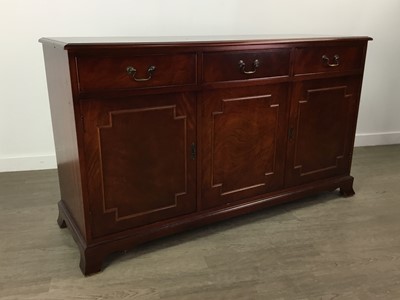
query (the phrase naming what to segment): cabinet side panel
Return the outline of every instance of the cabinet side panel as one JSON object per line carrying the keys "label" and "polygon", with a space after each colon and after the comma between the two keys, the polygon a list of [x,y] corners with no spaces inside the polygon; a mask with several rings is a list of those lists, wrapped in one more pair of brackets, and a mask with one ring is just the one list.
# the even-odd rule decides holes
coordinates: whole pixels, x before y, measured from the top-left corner
{"label": "cabinet side panel", "polygon": [[50,105],[52,120],[53,132],[55,144],[60,187],[61,199],[65,205],[80,231],[82,235],[86,240],[86,235],[81,181],[77,139],[72,92],[67,51],[57,46],[44,44],[43,47]]}

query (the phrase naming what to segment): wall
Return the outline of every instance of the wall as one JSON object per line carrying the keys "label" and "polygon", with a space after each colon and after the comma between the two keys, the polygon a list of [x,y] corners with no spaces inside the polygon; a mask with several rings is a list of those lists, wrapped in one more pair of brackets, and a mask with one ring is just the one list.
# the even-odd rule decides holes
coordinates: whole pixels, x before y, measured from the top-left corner
{"label": "wall", "polygon": [[1,0],[0,23],[1,50],[0,61],[1,70],[0,75],[1,94],[0,103],[0,171],[55,168],[55,162],[53,141],[41,46],[37,41],[41,36],[129,36],[152,35],[210,35],[233,34],[287,34],[370,35],[375,39],[369,46],[357,135],[357,145],[400,143],[400,104],[398,100],[400,95],[400,86],[396,71],[400,69],[400,43],[398,37],[400,2],[396,0],[375,1],[371,0],[339,0],[333,1],[311,0],[296,1],[282,0],[278,1],[264,0],[201,0],[196,1],[182,0],[150,0],[146,1],[124,0],[105,1],[99,0],[35,0]]}

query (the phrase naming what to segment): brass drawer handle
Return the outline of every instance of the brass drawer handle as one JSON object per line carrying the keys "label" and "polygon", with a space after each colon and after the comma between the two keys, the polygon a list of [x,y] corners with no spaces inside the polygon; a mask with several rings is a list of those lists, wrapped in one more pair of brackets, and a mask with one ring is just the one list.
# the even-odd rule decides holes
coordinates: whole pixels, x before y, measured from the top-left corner
{"label": "brass drawer handle", "polygon": [[239,67],[242,73],[245,74],[254,74],[257,70],[258,66],[259,68],[260,63],[258,59],[256,59],[255,61],[254,59],[253,66],[253,70],[249,71],[246,71],[245,69],[246,65],[243,60],[240,60],[239,63]]}
{"label": "brass drawer handle", "polygon": [[334,55],[333,60],[335,62],[331,63],[330,64],[330,60],[328,56],[323,54],[322,59],[326,66],[332,67],[336,67],[339,66],[340,62],[339,64],[339,55],[335,54],[337,55]]}
{"label": "brass drawer handle", "polygon": [[137,70],[133,67],[132,66],[128,66],[126,70],[129,76],[131,76],[135,81],[140,82],[147,81],[151,79],[154,71],[156,70],[156,67],[154,66],[149,66],[148,71],[147,69],[148,75],[148,77],[146,78],[137,78],[135,77]]}

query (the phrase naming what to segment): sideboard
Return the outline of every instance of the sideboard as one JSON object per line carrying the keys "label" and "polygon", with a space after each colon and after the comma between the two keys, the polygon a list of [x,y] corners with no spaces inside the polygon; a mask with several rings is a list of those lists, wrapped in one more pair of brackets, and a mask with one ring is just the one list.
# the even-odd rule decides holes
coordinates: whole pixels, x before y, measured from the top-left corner
{"label": "sideboard", "polygon": [[224,36],[220,37],[140,38],[42,38],[58,168],[61,196],[58,223],[61,228],[68,227],[80,250],[80,268],[85,275],[101,271],[103,260],[111,253],[128,250],[141,243],[189,229],[325,191],[339,190],[342,196],[353,196],[353,178],[350,173],[357,118],[367,46],[370,37],[244,36]]}

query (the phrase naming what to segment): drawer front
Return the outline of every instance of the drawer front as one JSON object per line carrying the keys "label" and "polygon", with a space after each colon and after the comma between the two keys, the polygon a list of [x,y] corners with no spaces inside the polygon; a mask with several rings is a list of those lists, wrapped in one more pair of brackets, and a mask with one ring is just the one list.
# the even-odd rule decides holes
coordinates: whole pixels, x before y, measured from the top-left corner
{"label": "drawer front", "polygon": [[240,80],[252,79],[269,77],[284,76],[289,74],[290,56],[290,49],[275,49],[273,50],[241,51],[204,53],[204,76],[203,78],[205,82]]}
{"label": "drawer front", "polygon": [[313,47],[297,48],[295,58],[294,74],[318,73],[333,72],[347,71],[361,69],[363,61],[363,48],[355,46],[337,46],[333,47],[319,47],[315,48]]}
{"label": "drawer front", "polygon": [[81,92],[101,90],[120,89],[125,89],[185,85],[196,83],[196,54],[192,53],[186,54],[162,55],[103,57],[92,56],[84,57],[86,56],[77,57],[77,65],[79,88]]}

